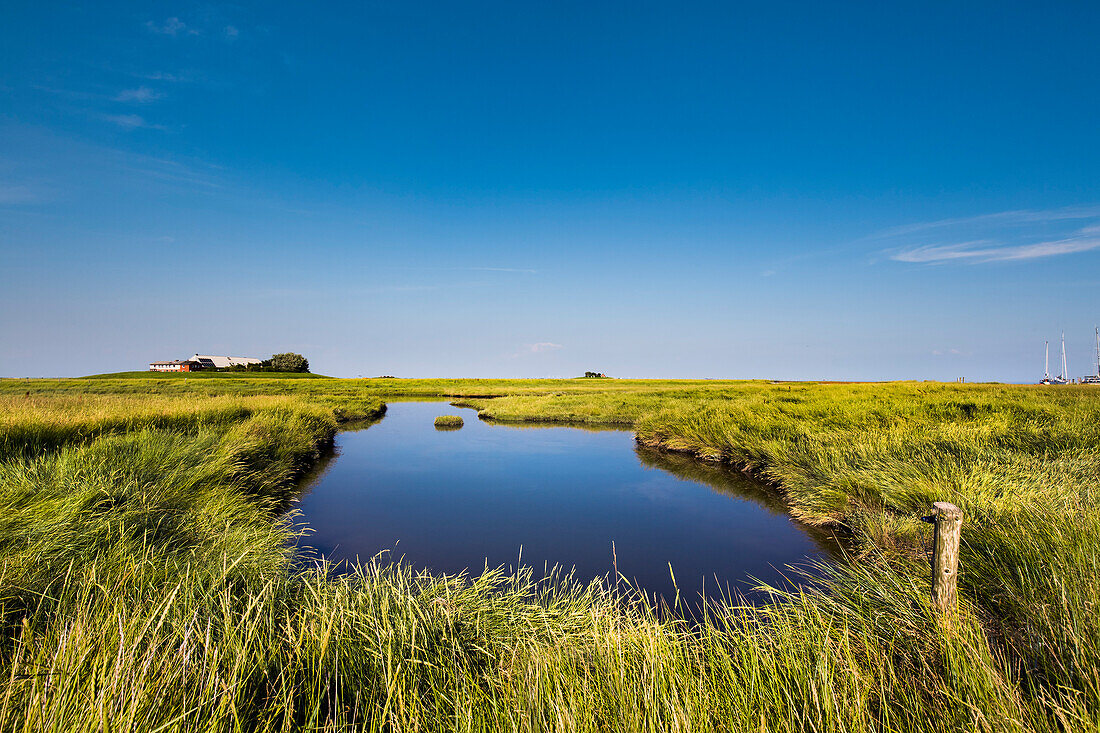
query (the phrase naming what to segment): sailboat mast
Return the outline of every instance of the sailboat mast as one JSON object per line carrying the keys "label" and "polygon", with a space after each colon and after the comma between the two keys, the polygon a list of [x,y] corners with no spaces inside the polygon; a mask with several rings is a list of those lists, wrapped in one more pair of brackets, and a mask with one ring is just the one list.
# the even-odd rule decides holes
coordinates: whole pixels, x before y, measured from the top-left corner
{"label": "sailboat mast", "polygon": [[1045,359],[1044,378],[1049,378],[1049,341],[1045,341]]}
{"label": "sailboat mast", "polygon": [[1061,334],[1061,376],[1063,379],[1068,381],[1068,371],[1066,363],[1065,347],[1064,342],[1064,329]]}
{"label": "sailboat mast", "polygon": [[1100,378],[1100,327],[1095,327],[1096,338],[1097,364],[1097,377]]}

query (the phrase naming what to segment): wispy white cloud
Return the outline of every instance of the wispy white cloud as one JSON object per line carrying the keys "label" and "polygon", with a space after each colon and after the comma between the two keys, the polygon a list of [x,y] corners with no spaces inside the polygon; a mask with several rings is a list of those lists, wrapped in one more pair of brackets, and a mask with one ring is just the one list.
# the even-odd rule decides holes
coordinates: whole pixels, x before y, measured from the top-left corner
{"label": "wispy white cloud", "polygon": [[522,356],[538,354],[556,351],[564,347],[560,344],[549,342],[539,342],[531,344],[526,344],[517,352],[511,355],[512,358],[517,358]]}
{"label": "wispy white cloud", "polygon": [[1071,220],[1100,218],[1100,204],[1086,206],[1064,207],[1044,210],[1015,210],[965,217],[949,218],[926,222],[921,222],[889,228],[871,235],[869,239],[884,239],[931,230],[972,226],[1007,225],[1045,223]]}
{"label": "wispy white cloud", "polygon": [[887,246],[881,252],[893,261],[920,264],[938,264],[955,263],[972,264],[1032,260],[1100,249],[1100,206],[1093,205],[1041,210],[1015,210],[970,217],[951,218],[896,227],[878,232],[867,239]]}
{"label": "wispy white cloud", "polygon": [[145,26],[149,31],[157,34],[173,36],[186,35],[199,35],[200,31],[190,27],[184,22],[177,17],[169,17],[162,23],[157,23],[151,20],[146,22]]}
{"label": "wispy white cloud", "polygon": [[54,106],[58,112],[106,122],[126,130],[135,130],[142,129],[166,131],[168,128],[161,124],[151,122],[139,114],[120,111],[119,103],[142,105],[164,97],[163,93],[144,85],[110,92],[103,90],[87,91],[66,89],[31,84],[32,89],[51,95],[57,100]]}
{"label": "wispy white cloud", "polygon": [[136,76],[147,79],[157,81],[177,82],[182,80],[180,75],[173,73],[158,71],[133,74]]}
{"label": "wispy white cloud", "polygon": [[218,23],[217,13],[212,17],[206,17],[202,27],[196,27],[185,22],[178,17],[169,17],[161,23],[151,20],[146,22],[145,26],[148,31],[155,34],[174,37],[191,36],[205,36],[213,38],[219,37],[228,42],[236,40],[240,35],[240,28],[236,25],[225,23],[223,19]]}
{"label": "wispy white cloud", "polygon": [[137,155],[120,151],[112,151],[116,158],[115,163],[119,168],[133,174],[137,178],[152,180],[185,186],[194,190],[204,190],[211,191],[224,188],[224,183],[220,177],[221,166],[199,161],[188,164],[173,160],[142,155]]}
{"label": "wispy white cloud", "polygon": [[[235,172],[205,159],[191,156],[155,156],[134,152],[129,145],[114,147],[92,144],[32,127],[16,125],[0,125],[0,139],[12,140],[11,151],[0,157],[0,197],[15,209],[17,205],[30,204],[35,206],[19,207],[19,212],[39,212],[38,205],[80,198],[87,189],[114,190],[125,197],[136,191],[147,192],[153,190],[179,195],[243,196]],[[98,115],[90,115],[103,124],[109,124]],[[151,237],[159,234],[175,232],[152,232]],[[132,134],[148,134],[136,129]]]}
{"label": "wispy white cloud", "polygon": [[897,261],[913,263],[943,263],[953,261],[980,263],[986,262],[1028,260],[1087,251],[1100,248],[1100,237],[1079,236],[1065,239],[1039,242],[1024,245],[1002,246],[985,246],[980,242],[968,242],[944,245],[927,245],[899,251],[892,254],[891,258]]}
{"label": "wispy white cloud", "polygon": [[134,89],[124,89],[114,94],[92,91],[73,90],[39,85],[30,85],[36,90],[69,100],[99,102],[97,101],[131,102],[144,103],[164,97],[163,93],[145,86],[140,86]]}
{"label": "wispy white cloud", "polygon": [[100,117],[106,121],[128,130],[141,129],[149,129],[164,130],[164,126],[150,123],[141,116],[136,114],[105,114]]}
{"label": "wispy white cloud", "polygon": [[162,98],[164,94],[158,91],[145,86],[141,86],[134,89],[126,89],[119,92],[113,99],[118,102],[147,103]]}
{"label": "wispy white cloud", "polygon": [[147,123],[144,118],[139,115],[133,114],[126,114],[122,115],[104,115],[102,119],[127,129],[133,129],[145,127]]}
{"label": "wispy white cloud", "polygon": [[202,76],[197,71],[191,70],[185,70],[170,72],[156,70],[154,71],[131,71],[123,72],[133,77],[153,81],[160,81],[172,83],[189,83],[201,80]]}

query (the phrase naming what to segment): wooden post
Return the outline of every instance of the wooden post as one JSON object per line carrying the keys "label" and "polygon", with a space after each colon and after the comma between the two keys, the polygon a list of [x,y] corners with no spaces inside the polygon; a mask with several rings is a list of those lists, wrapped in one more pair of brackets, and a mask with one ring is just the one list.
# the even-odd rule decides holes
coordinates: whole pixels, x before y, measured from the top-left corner
{"label": "wooden post", "polygon": [[953,616],[957,610],[957,577],[963,513],[957,506],[946,502],[934,502],[931,520],[934,522],[934,541],[932,595],[933,604],[943,616]]}

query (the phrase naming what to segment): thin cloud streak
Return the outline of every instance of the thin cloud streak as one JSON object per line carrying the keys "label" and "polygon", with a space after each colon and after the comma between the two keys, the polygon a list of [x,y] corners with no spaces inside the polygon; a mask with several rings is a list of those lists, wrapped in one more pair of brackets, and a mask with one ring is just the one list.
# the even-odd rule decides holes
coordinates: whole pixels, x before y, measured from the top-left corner
{"label": "thin cloud streak", "polygon": [[[89,101],[133,102],[142,103],[153,101],[165,97],[163,93],[143,85],[133,89],[124,89],[115,94],[64,89],[35,84],[31,84],[30,88],[52,95],[65,98],[70,100]],[[153,79],[153,76],[141,77]]]}
{"label": "thin cloud streak", "polygon": [[192,190],[201,189],[221,189],[225,187],[225,182],[222,177],[224,170],[222,166],[204,161],[196,160],[185,162],[141,154],[117,148],[95,148],[96,152],[104,157],[120,170],[128,171],[139,176],[163,182],[184,184]]}
{"label": "thin cloud streak", "polygon": [[148,72],[140,71],[124,71],[119,73],[124,73],[134,78],[173,83],[191,83],[201,80],[201,75],[192,70],[186,70],[177,72],[155,71]]}
{"label": "thin cloud streak", "polygon": [[143,129],[166,130],[163,126],[150,123],[141,116],[134,114],[129,114],[115,115],[107,114],[101,116],[101,119],[128,130]]}
{"label": "thin cloud streak", "polygon": [[1100,204],[1091,206],[1069,207],[1046,210],[1014,210],[967,217],[949,218],[940,220],[903,225],[882,230],[865,238],[875,240],[887,239],[929,230],[952,227],[961,227],[972,225],[1039,223],[1080,219],[1100,218]]}
{"label": "thin cloud streak", "polygon": [[[942,264],[951,263],[974,264],[1033,260],[1090,251],[1100,248],[1100,204],[1043,210],[1016,210],[912,224],[884,230],[865,239],[890,246],[880,252],[893,261],[917,264]],[[927,242],[933,235],[937,241]]]}
{"label": "thin cloud streak", "polygon": [[1048,241],[1024,245],[991,247],[981,247],[979,243],[966,243],[942,245],[928,245],[894,253],[890,258],[896,261],[914,263],[943,263],[953,261],[963,261],[975,263],[1028,260],[1087,251],[1100,248],[1100,238],[1092,237],[1073,237],[1067,239]]}
{"label": "thin cloud streak", "polygon": [[148,87],[142,86],[135,89],[126,89],[119,92],[113,99],[118,102],[147,103],[162,98],[164,94]]}
{"label": "thin cloud streak", "polygon": [[519,358],[519,357],[556,351],[564,348],[563,345],[551,342],[538,342],[531,344],[527,344],[518,352],[510,355],[511,358]]}

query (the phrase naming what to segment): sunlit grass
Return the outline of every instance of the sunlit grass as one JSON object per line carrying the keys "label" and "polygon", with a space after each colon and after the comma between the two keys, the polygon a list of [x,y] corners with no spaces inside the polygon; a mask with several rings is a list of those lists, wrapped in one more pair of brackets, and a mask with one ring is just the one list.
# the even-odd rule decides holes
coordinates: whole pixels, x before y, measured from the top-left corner
{"label": "sunlit grass", "polygon": [[437,429],[456,429],[462,427],[464,423],[462,416],[450,415],[445,416],[440,416],[435,418],[434,425]]}
{"label": "sunlit grass", "polygon": [[[842,385],[596,380],[236,380],[0,380],[0,671],[4,676],[0,730],[749,730],[788,731],[1095,730],[1100,724],[1100,389],[916,384]],[[814,569],[815,582],[793,591],[774,590],[772,604],[708,603],[704,624],[656,611],[620,581],[491,571],[476,578],[437,576],[376,560],[349,574],[299,569],[284,508],[298,477],[327,445],[341,418],[378,416],[384,399],[434,395],[477,406],[485,418],[632,426],[646,445],[742,467],[767,480],[797,517],[850,533],[858,556]],[[965,510],[959,620],[948,628],[928,603],[928,526],[918,521],[932,500],[952,500]]]}

